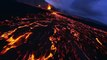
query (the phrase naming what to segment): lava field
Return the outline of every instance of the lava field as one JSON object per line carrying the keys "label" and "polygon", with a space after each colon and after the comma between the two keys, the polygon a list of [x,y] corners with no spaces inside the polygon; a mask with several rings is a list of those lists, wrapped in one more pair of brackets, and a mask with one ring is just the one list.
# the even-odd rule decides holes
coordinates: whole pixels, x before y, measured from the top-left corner
{"label": "lava field", "polygon": [[13,0],[9,1],[5,3],[6,0],[2,0],[4,1],[4,3],[0,2],[1,3],[0,8],[1,6],[0,13],[0,60],[107,60],[107,31],[99,28],[94,27],[96,26],[91,26],[90,27],[91,23],[87,24],[89,22],[85,23],[81,22],[78,17],[75,17],[75,19],[67,17],[67,16],[61,14],[61,13],[53,11],[50,11],[51,8],[51,4],[49,7],[49,11],[40,8],[34,7],[29,6],[24,4],[18,3]]}
{"label": "lava field", "polygon": [[41,12],[43,13],[31,14],[27,14],[24,16],[12,16],[8,18],[1,19],[0,24],[0,60],[106,60],[107,58],[107,32],[102,30],[85,24],[74,20],[60,15],[55,12]]}

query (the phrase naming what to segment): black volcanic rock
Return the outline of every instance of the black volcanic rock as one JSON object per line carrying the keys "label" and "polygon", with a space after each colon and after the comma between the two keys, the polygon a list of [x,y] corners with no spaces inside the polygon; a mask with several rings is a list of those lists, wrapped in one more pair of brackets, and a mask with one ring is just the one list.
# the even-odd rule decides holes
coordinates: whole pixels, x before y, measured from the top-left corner
{"label": "black volcanic rock", "polygon": [[[72,18],[69,18],[60,14],[47,11],[36,7],[32,7],[27,5],[14,2],[12,4],[15,6],[11,6],[7,5],[12,9],[5,8],[0,12],[6,13],[0,16],[12,16],[11,18],[7,19],[4,17],[2,17],[2,21],[0,21],[0,60],[39,60],[107,60],[107,32],[100,29],[95,28],[86,24],[76,21]],[[6,9],[7,9],[7,11],[3,10]],[[15,15],[17,16],[14,16]]]}
{"label": "black volcanic rock", "polygon": [[39,8],[32,6],[30,6],[26,4],[19,3],[14,0],[4,0],[0,2],[0,16],[5,16],[18,15],[24,15],[28,13],[39,13],[43,11]]}

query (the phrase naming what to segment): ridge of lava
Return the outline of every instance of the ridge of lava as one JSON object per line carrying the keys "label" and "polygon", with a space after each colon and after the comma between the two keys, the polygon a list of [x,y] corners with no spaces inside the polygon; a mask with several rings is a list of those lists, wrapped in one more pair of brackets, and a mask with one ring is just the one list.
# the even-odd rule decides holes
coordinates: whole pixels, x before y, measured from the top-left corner
{"label": "ridge of lava", "polygon": [[55,12],[40,12],[38,13],[30,13],[23,16],[12,16],[8,18],[1,21],[0,22],[0,60],[37,60],[102,60],[107,59],[107,32],[102,30],[88,25],[74,20],[58,14]]}

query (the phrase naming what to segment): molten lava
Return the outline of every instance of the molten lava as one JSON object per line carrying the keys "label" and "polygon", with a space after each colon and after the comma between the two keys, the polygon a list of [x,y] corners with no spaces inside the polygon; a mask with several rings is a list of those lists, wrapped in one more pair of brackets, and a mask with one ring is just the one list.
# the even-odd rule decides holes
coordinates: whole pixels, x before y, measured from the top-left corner
{"label": "molten lava", "polygon": [[[56,12],[52,12],[52,10],[49,14],[49,12],[45,12],[37,14],[33,14],[28,17],[25,16],[27,20],[24,20],[23,17],[20,17],[19,20],[15,17],[14,19],[9,20],[9,21],[14,24],[7,23],[5,24],[4,20],[0,22],[1,23],[0,26],[0,60],[106,60],[103,58],[107,58],[107,32],[90,26],[66,17],[61,15]],[[5,27],[4,24],[10,27],[9,28],[11,28],[4,32],[5,28],[8,28],[8,27]],[[49,4],[48,9],[49,10],[51,10],[51,6]]]}
{"label": "molten lava", "polygon": [[47,10],[51,10],[52,6],[50,5],[48,5],[47,8]]}

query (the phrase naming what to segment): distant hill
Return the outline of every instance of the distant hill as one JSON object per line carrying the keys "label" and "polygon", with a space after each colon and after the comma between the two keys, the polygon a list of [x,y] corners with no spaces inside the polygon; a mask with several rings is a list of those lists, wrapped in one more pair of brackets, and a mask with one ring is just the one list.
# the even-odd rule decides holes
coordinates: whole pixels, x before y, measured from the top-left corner
{"label": "distant hill", "polygon": [[[43,10],[40,9],[41,8],[33,7],[33,6],[30,6],[22,3],[18,3],[18,2],[16,2],[15,0],[4,0],[0,2],[0,16],[23,15],[23,14],[27,14],[27,13],[38,13],[38,12],[42,12]],[[45,11],[45,10],[44,11]]]}
{"label": "distant hill", "polygon": [[[6,17],[11,16],[23,16],[30,13],[37,14],[35,13],[45,12],[49,12],[49,11],[41,9],[41,8],[36,7],[28,5],[23,3],[19,3],[14,0],[9,0],[11,1],[7,0],[2,0],[0,3],[0,17],[3,16],[8,16]],[[107,31],[107,28],[106,30],[107,26],[99,22],[86,18],[86,19],[82,17],[75,17],[62,14],[64,16],[68,17],[77,21],[80,21],[81,22],[89,25],[92,26],[99,28],[100,28]]]}

